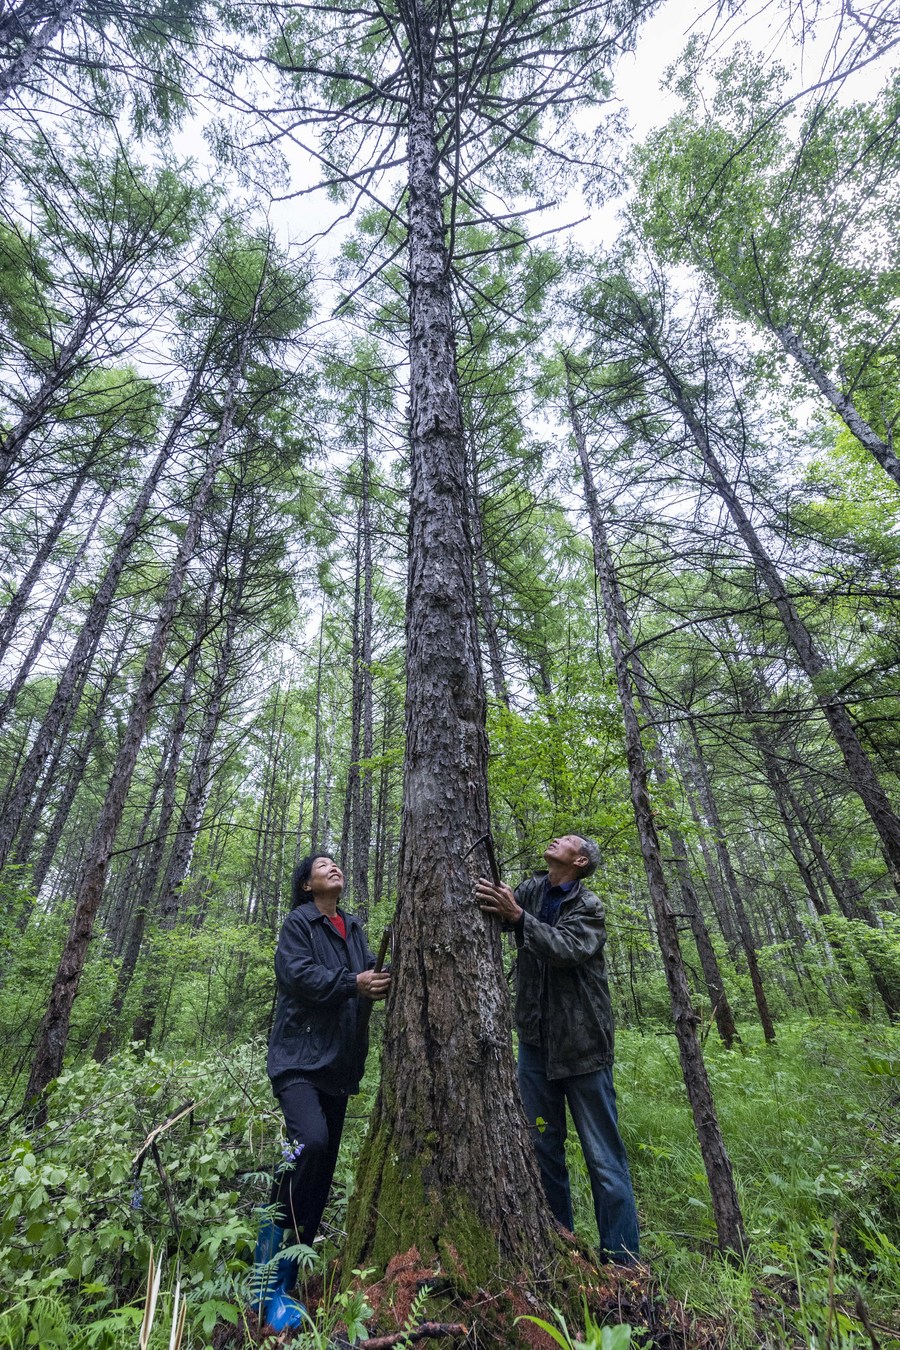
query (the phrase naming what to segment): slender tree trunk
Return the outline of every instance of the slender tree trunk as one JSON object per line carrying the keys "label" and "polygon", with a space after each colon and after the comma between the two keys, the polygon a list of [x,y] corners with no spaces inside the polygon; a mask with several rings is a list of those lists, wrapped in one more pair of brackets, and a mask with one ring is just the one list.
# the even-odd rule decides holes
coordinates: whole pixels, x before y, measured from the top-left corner
{"label": "slender tree trunk", "polygon": [[251,329],[248,324],[230,375],[218,430],[196,493],[159,611],[123,741],[84,862],[73,917],[40,1031],[25,1100],[41,1099],[47,1086],[61,1072],[71,1015],[103,891],[109,861],[139,751],[156,696],[166,647],[213,484],[226,452],[235,415],[238,389],[248,351]]}
{"label": "slender tree trunk", "polygon": [[[362,473],[360,517],[362,602],[360,641],[359,693],[361,721],[361,749],[363,761],[368,766],[372,758],[374,746],[372,669],[374,608],[373,599],[373,568],[371,526],[368,391],[364,386],[362,426]],[[352,826],[353,888],[356,909],[363,922],[367,922],[370,907],[369,862],[372,829],[373,777],[370,766],[360,769],[355,815]]]}
{"label": "slender tree trunk", "polygon": [[706,876],[706,884],[709,897],[721,934],[731,954],[739,943],[739,938],[734,925],[734,920],[722,889],[721,878],[716,862],[709,848],[708,827],[702,819],[692,778],[687,769],[684,753],[676,743],[673,749],[673,758],[694,825]]}
{"label": "slender tree trunk", "polygon": [[382,716],[381,743],[381,757],[376,808],[375,845],[374,901],[376,908],[385,896],[385,877],[387,857],[387,821],[389,806],[390,784],[390,772],[386,757],[393,727],[392,702],[386,691],[385,704]]}
{"label": "slender tree trunk", "polygon": [[772,1043],[775,1039],[775,1031],[758,963],[755,944],[747,912],[731,860],[721,820],[706,767],[701,744],[693,719],[689,717],[688,724],[693,742],[694,754],[689,763],[705,814],[713,833],[716,852],[720,869],[730,896],[739,935],[747,963],[760,1020],[766,1041]]}
{"label": "slender tree trunk", "polygon": [[[104,906],[108,909],[105,925],[108,947],[118,955],[123,955],[127,936],[132,931],[135,912],[146,907],[147,889],[145,885],[148,841],[151,837],[151,831],[159,797],[168,768],[170,751],[167,746],[159,762],[147,797],[136,837],[129,853],[126,866],[112,903]],[[105,917],[101,908],[101,923]]]}
{"label": "slender tree trunk", "polygon": [[545,1268],[553,1245],[552,1230],[518,1095],[511,1052],[511,1023],[498,926],[488,924],[473,903],[466,851],[487,828],[485,709],[466,511],[465,458],[432,95],[434,75],[425,47],[429,21],[418,0],[413,4],[423,70],[409,114],[410,502],[407,620],[406,752],[394,977],[385,1030],[381,1085],[358,1173],[345,1256],[348,1268],[371,1263],[382,1269],[392,1256],[415,1245],[423,1264],[439,1260],[452,1277],[476,1287],[494,1277],[499,1259],[525,1272]]}
{"label": "slender tree trunk", "polygon": [[849,430],[894,481],[900,487],[900,462],[891,444],[881,438],[860,414],[852,400],[830,377],[820,362],[805,346],[799,336],[787,325],[770,325],[783,347],[800,365],[818,389],[842,419]]}
{"label": "slender tree trunk", "polygon": [[656,922],[657,935],[666,976],[683,1075],[709,1185],[719,1244],[722,1251],[744,1252],[746,1237],[730,1159],[721,1132],[698,1033],[698,1018],[691,1001],[674,915],[669,900],[653,811],[647,787],[648,772],[635,704],[626,643],[629,625],[596,492],[589,457],[570,385],[569,404],[580,461],[594,551],[594,559],[625,728],[625,742],[631,794],[640,845]]}
{"label": "slender tree trunk", "polygon": [[[183,888],[190,869],[194,849],[200,829],[212,779],[212,762],[213,750],[226,699],[234,652],[234,645],[246,576],[247,558],[244,554],[225,623],[223,637],[190,770],[179,822],[159,896],[158,911],[161,930],[167,931],[173,927],[183,902]],[[142,1006],[135,1019],[132,1040],[148,1043],[153,1033],[158,1005],[159,973],[150,955],[150,971],[142,998]]]}
{"label": "slender tree trunk", "polygon": [[19,55],[9,62],[0,74],[0,107],[4,103],[12,92],[20,85],[26,81],[32,68],[46,49],[71,21],[77,9],[77,0],[64,0],[61,4],[51,13],[39,29],[32,33]]}
{"label": "slender tree trunk", "polygon": [[179,893],[189,870],[192,855],[201,824],[212,776],[212,754],[223,711],[233,657],[238,617],[236,601],[226,620],[224,634],[192,763],[178,827],[161,891],[160,913],[167,924],[177,911]]}
{"label": "slender tree trunk", "polygon": [[786,633],[812,686],[816,698],[844,760],[850,783],[862,801],[880,837],[893,884],[900,893],[900,822],[859,739],[856,729],[840,697],[829,689],[832,670],[819,651],[781,577],[715,454],[705,428],[681,382],[655,344],[652,328],[648,324],[646,331],[674,402],[683,417],[717,492],[723,501],[772,599]]}
{"label": "slender tree trunk", "polygon": [[505,675],[484,545],[482,500],[479,489],[477,457],[472,447],[472,506],[471,513],[474,556],[480,614],[495,696],[508,708],[511,704]]}
{"label": "slender tree trunk", "polygon": [[[32,875],[34,893],[40,893],[52,863],[96,742],[102,729],[104,712],[115,681],[121,673],[131,633],[130,626],[125,625],[97,697],[85,733],[75,750],[53,817]],[[34,808],[17,842],[17,860],[27,861],[35,834],[40,823],[50,788],[56,778],[55,766],[57,758],[56,751],[36,797]],[[74,696],[71,716],[67,716],[58,748],[61,753],[72,720],[81,700],[82,684]]]}
{"label": "slender tree trunk", "polygon": [[313,776],[312,793],[312,817],[310,843],[310,852],[314,854],[320,849],[320,800],[321,754],[322,690],[323,647],[324,636],[325,602],[323,598],[320,622],[317,665],[315,715]]}
{"label": "slender tree trunk", "polygon": [[353,609],[351,627],[351,730],[347,776],[344,796],[343,817],[339,847],[339,864],[346,875],[350,873],[352,882],[353,846],[353,830],[359,815],[360,804],[359,797],[360,779],[359,760],[361,751],[362,697],[361,666],[361,640],[362,568],[361,513],[358,511],[355,547],[355,568]]}
{"label": "slender tree trunk", "polygon": [[[87,479],[90,468],[89,460],[80,469],[73,481],[66,497],[58,509],[20,584],[0,617],[0,662],[4,658],[14,636],[19,620],[24,612],[33,590],[54,547],[63,529],[69,520],[72,509]],[[108,493],[103,500],[103,506],[108,499]]]}
{"label": "slender tree trunk", "polygon": [[[161,777],[161,802],[155,837],[149,848],[141,876],[142,896],[133,921],[128,945],[120,966],[108,1016],[95,1047],[94,1058],[99,1062],[105,1061],[111,1051],[119,1021],[138,961],[147,920],[156,890],[159,872],[174,813],[177,782],[195,679],[200,656],[201,642],[196,640],[186,664],[180,696],[168,735],[164,771]],[[205,631],[209,605],[203,607],[197,628],[201,634]]]}
{"label": "slender tree trunk", "polygon": [[[642,738],[666,807],[669,820],[667,830],[684,910],[692,931],[718,1032],[725,1046],[730,1049],[739,1037],[717,958],[694,886],[689,864],[686,844],[674,821],[675,807],[665,758],[656,735],[652,730],[653,712],[648,695],[646,674],[636,650],[628,614],[623,602],[620,610],[621,634],[641,712],[646,725]],[[596,513],[598,527],[594,547],[602,552],[607,575],[618,585],[614,562],[599,509],[581,417],[569,378],[567,388],[570,418],[586,484],[590,481],[589,505]]]}
{"label": "slender tree trunk", "polygon": [[2,726],[8,713],[13,707],[44,645],[92,540],[108,498],[108,493],[102,501],[86,535],[64,572],[51,603],[45,613],[40,626],[34,637],[28,652],[21,664],[0,706],[0,726]]}
{"label": "slender tree trunk", "polygon": [[[846,919],[863,921],[870,927],[878,929],[872,910],[865,906],[860,907],[854,896],[847,894],[846,881],[841,885],[831,866],[803,803],[795,792],[773,752],[774,766],[786,798],[807,840],[817,865],[836,901],[840,912]],[[873,953],[862,943],[862,956],[891,1021],[900,1021],[900,985],[882,967]],[[849,984],[854,983],[847,969],[848,960],[836,946],[838,958]],[[832,936],[832,946],[837,942]]]}
{"label": "slender tree trunk", "polygon": [[[77,319],[67,339],[56,353],[52,364],[43,377],[40,385],[17,422],[4,436],[0,436],[0,488],[5,486],[13,469],[17,456],[32,434],[43,422],[51,410],[57,395],[85,359],[84,352],[85,344],[102,308],[102,297],[96,294]],[[120,267],[114,267],[106,279],[106,289],[110,288]],[[8,76],[8,71],[0,75],[0,106],[5,98],[4,74]]]}
{"label": "slender tree trunk", "polygon": [[91,651],[95,649],[106,622],[121,576],[140,531],[144,518],[182,427],[194,405],[199,388],[199,373],[193,379],[172,426],[156,458],[124,525],[102,581],[93,599],[71,654],[61,675],[53,698],[0,819],[0,870],[5,865],[16,835],[59,730],[70,708],[76,686],[85,678]]}

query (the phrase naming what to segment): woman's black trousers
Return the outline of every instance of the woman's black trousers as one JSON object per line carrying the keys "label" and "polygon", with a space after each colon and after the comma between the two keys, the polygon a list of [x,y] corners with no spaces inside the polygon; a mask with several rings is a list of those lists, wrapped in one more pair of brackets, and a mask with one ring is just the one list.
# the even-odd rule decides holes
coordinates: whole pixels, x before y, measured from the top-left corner
{"label": "woman's black trousers", "polygon": [[272,1202],[279,1206],[276,1221],[286,1228],[294,1228],[300,1242],[311,1245],[320,1223],[334,1175],[347,1105],[347,1097],[327,1094],[309,1083],[296,1083],[283,1089],[278,1095],[285,1119],[288,1144],[297,1147],[295,1158],[273,1182]]}

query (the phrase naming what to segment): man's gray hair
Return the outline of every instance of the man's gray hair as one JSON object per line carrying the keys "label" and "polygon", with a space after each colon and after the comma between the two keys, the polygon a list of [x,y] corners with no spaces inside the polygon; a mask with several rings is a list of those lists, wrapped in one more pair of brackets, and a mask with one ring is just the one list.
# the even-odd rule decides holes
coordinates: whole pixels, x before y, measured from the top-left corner
{"label": "man's gray hair", "polygon": [[601,852],[599,847],[595,841],[580,835],[576,835],[582,846],[582,852],[587,856],[588,860],[587,866],[583,870],[581,874],[584,878],[593,874],[596,870],[601,860]]}

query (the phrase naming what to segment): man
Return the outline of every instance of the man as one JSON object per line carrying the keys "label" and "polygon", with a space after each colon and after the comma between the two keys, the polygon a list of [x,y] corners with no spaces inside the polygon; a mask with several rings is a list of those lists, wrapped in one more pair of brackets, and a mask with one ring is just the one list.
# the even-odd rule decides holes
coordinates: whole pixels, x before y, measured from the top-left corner
{"label": "man", "polygon": [[494,885],[482,877],[475,887],[481,911],[498,917],[514,932],[517,949],[515,1017],[519,1040],[518,1079],[525,1112],[532,1130],[544,1188],[552,1214],[566,1229],[573,1230],[573,1219],[568,1172],[565,1160],[566,1108],[568,1104],[588,1167],[603,1260],[629,1264],[638,1256],[639,1242],[637,1214],[626,1153],[618,1129],[613,1075],[613,1021],[604,955],[606,936],[603,905],[583,883],[596,869],[601,855],[595,842],[573,834],[554,839],[543,853],[548,869],[523,882],[515,892],[505,884]]}

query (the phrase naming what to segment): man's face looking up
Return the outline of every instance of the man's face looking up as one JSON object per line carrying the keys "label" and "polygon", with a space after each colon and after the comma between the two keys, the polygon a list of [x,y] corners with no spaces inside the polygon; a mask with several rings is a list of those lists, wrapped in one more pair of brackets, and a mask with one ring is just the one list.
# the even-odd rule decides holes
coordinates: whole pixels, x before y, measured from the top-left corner
{"label": "man's face looking up", "polygon": [[552,865],[555,871],[563,871],[570,872],[573,879],[580,875],[590,861],[584,851],[583,842],[579,836],[569,834],[552,840],[544,852],[544,858],[548,865]]}

